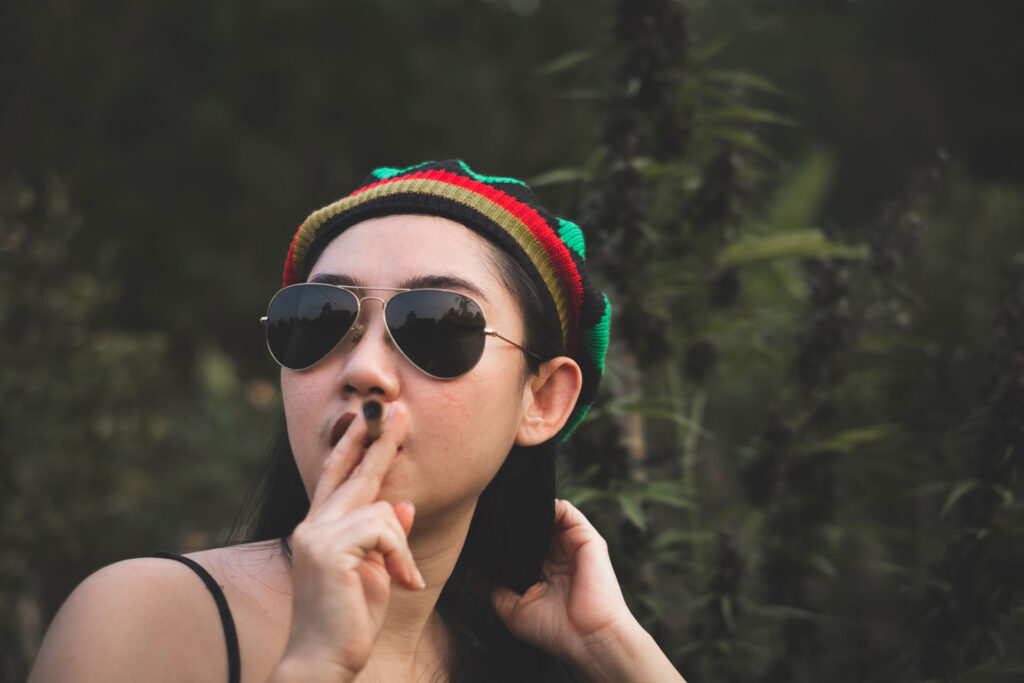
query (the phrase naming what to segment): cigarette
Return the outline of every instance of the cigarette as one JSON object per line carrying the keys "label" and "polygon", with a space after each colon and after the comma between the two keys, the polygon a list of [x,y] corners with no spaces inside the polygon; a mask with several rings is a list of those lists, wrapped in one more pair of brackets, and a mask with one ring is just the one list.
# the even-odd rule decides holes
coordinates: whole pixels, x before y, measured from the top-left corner
{"label": "cigarette", "polygon": [[381,403],[372,399],[366,401],[363,405],[363,414],[367,425],[368,435],[371,442],[380,436],[383,410]]}

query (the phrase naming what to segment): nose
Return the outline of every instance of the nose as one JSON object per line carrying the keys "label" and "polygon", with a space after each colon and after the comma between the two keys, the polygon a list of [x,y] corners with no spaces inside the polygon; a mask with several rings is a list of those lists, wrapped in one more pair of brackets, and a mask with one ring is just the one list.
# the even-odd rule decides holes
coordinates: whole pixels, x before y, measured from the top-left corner
{"label": "nose", "polygon": [[400,358],[393,346],[382,315],[383,299],[376,297],[366,297],[362,299],[360,316],[354,328],[343,342],[343,355],[337,378],[338,390],[344,395],[370,396],[374,395],[386,401],[395,400],[400,389],[399,368]]}

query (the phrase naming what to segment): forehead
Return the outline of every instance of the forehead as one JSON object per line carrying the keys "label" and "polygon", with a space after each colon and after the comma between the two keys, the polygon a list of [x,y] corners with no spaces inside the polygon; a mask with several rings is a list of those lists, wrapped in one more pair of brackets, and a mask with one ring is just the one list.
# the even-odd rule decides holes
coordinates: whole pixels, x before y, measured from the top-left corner
{"label": "forehead", "polygon": [[453,275],[469,279],[478,286],[490,290],[498,286],[491,246],[485,239],[460,223],[440,217],[421,215],[393,215],[367,220],[353,225],[332,240],[323,251],[310,271],[310,278],[321,273],[343,274],[353,278],[362,284],[382,287],[397,286],[400,282],[425,275]]}

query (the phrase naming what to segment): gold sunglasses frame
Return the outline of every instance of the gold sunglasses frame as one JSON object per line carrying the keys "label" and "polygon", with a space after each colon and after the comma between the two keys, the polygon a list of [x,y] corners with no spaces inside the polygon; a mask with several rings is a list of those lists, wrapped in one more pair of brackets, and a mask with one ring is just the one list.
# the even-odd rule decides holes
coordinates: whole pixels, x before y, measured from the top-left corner
{"label": "gold sunglasses frame", "polygon": [[[344,285],[317,282],[311,283],[304,282],[290,285],[279,290],[271,298],[271,304],[281,292],[288,289],[311,286],[324,287],[331,287],[349,292],[356,301],[357,307],[354,322],[331,349],[315,362],[302,368],[288,368],[281,363],[271,349],[268,338],[267,343],[268,351],[275,362],[283,368],[298,371],[306,370],[315,366],[325,359],[347,338],[355,331],[357,344],[365,330],[365,324],[358,324],[362,311],[362,303],[367,300],[375,300],[381,303],[381,312],[385,329],[393,347],[416,369],[429,377],[440,380],[453,380],[463,376],[472,370],[482,357],[483,351],[470,368],[463,373],[450,377],[441,377],[427,372],[410,358],[394,338],[386,319],[386,307],[393,296],[387,299],[377,296],[359,296],[354,290],[366,290],[399,293],[419,291],[434,291],[457,295],[469,300],[483,313],[483,309],[477,301],[465,293],[441,288],[402,288]],[[493,336],[514,346],[539,361],[543,361],[542,357],[524,346],[502,335],[494,329],[485,326],[482,331],[485,336]],[[268,314],[259,318],[259,323],[266,326],[268,322],[270,304],[268,304]]]}

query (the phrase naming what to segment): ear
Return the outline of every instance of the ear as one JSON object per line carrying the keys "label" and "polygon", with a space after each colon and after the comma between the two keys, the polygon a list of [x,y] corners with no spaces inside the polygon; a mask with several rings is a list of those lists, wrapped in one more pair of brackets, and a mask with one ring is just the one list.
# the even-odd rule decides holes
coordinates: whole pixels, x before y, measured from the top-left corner
{"label": "ear", "polygon": [[516,445],[525,446],[537,445],[555,436],[567,421],[574,407],[582,386],[582,373],[576,362],[566,356],[559,356],[541,364],[538,374],[528,378],[524,392],[524,411],[515,439]]}

